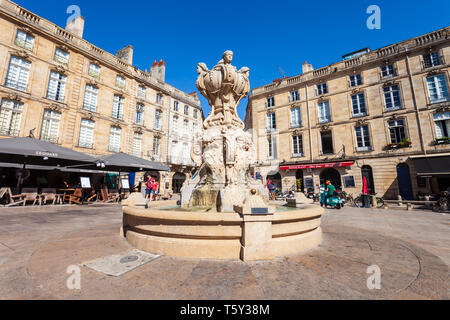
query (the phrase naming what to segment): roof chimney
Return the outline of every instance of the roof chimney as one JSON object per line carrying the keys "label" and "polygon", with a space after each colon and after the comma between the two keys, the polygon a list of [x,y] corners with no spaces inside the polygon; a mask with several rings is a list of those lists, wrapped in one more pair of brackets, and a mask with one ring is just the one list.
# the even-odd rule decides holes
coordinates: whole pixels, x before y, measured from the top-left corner
{"label": "roof chimney", "polygon": [[67,23],[65,30],[70,32],[81,38],[83,38],[84,28],[85,21],[84,17],[80,16],[78,16]]}
{"label": "roof chimney", "polygon": [[128,64],[131,65],[133,64],[133,54],[134,50],[132,46],[130,45],[127,46],[120,50],[116,53],[116,57]]}
{"label": "roof chimney", "polygon": [[160,62],[155,61],[152,66],[150,72],[152,76],[163,82],[165,82],[165,63],[161,58]]}
{"label": "roof chimney", "polygon": [[305,61],[302,66],[302,73],[304,74],[306,73],[314,70],[314,67],[306,61]]}

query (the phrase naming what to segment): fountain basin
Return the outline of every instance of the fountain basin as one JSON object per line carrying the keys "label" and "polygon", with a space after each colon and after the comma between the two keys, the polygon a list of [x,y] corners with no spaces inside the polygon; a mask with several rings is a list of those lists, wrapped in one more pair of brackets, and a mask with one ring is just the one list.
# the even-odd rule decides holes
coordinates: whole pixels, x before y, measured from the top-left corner
{"label": "fountain basin", "polygon": [[[318,206],[312,205],[306,205],[300,209],[291,209],[283,208],[270,216],[244,216],[237,213],[223,213],[209,212],[204,208],[198,212],[185,210],[176,208],[176,203],[166,202],[149,209],[136,206],[123,206],[123,225],[121,233],[131,245],[141,250],[152,253],[183,258],[190,258],[232,260],[236,259],[249,260],[265,260],[309,250],[319,245],[322,241],[321,218],[324,210]],[[248,232],[253,232],[256,236],[249,242]],[[246,254],[251,251],[256,253]]]}

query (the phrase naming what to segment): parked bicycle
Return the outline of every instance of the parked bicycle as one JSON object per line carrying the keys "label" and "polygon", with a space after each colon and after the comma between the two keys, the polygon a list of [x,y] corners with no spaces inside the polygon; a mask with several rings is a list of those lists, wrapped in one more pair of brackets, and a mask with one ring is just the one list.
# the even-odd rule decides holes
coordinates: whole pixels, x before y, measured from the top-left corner
{"label": "parked bicycle", "polygon": [[[360,208],[364,207],[363,193],[362,195],[361,193],[358,197],[354,198],[352,194],[347,194],[344,190],[342,193],[342,196],[348,204],[349,205],[353,207],[357,207]],[[378,197],[376,197],[377,204],[377,208],[382,208],[384,205],[384,201],[382,198]]]}

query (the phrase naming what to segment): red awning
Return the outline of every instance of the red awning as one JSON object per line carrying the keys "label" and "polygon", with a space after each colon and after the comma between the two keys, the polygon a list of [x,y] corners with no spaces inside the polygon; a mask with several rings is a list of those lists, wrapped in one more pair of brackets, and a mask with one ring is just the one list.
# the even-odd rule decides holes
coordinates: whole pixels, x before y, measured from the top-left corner
{"label": "red awning", "polygon": [[314,169],[323,168],[344,167],[348,167],[353,166],[354,162],[355,161],[347,161],[343,162],[323,163],[318,164],[314,164],[296,165],[292,165],[280,166],[280,170],[295,170]]}

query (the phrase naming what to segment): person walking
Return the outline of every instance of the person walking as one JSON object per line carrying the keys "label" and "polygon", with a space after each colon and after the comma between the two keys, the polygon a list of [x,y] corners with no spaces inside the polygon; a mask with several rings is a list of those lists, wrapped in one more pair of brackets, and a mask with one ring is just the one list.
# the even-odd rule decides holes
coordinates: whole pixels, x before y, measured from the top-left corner
{"label": "person walking", "polygon": [[276,186],[272,183],[270,183],[269,186],[270,199],[273,200],[275,200],[275,194]]}
{"label": "person walking", "polygon": [[155,179],[153,179],[152,186],[152,196],[154,201],[155,201],[159,200],[157,198],[158,194],[159,184]]}

